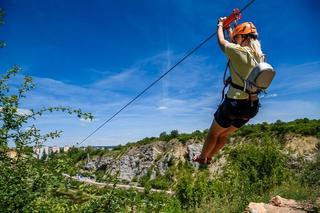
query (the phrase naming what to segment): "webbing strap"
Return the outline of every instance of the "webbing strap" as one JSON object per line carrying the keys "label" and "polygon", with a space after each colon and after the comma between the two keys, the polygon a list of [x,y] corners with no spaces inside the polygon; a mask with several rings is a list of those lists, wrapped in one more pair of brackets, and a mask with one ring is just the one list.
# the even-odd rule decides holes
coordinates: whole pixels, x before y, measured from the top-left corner
{"label": "webbing strap", "polygon": [[[245,92],[249,95],[249,99],[251,102],[251,95],[254,94],[259,94],[259,91],[255,92],[251,92],[246,89],[246,83],[247,83],[241,75],[236,70],[232,65],[231,60],[230,62],[230,58],[227,63],[226,67],[224,71],[223,79],[224,87],[223,86],[221,97],[221,101],[219,105],[221,105],[224,100],[225,96],[225,90],[228,85],[231,84],[231,86],[237,89],[241,90]],[[226,79],[226,74],[229,67],[230,64],[233,68],[237,76],[244,82],[245,86],[243,87],[232,82],[232,80],[230,76]]]}
{"label": "webbing strap", "polygon": [[251,92],[247,90],[245,90],[245,88],[232,82],[231,83],[230,82],[231,86],[237,89],[242,90],[249,94],[249,95],[252,94],[258,94],[259,92],[258,91],[254,92]]}
{"label": "webbing strap", "polygon": [[230,59],[229,59],[225,68],[223,78],[224,87],[223,87],[221,96],[221,100],[219,105],[221,105],[224,100],[225,94],[225,90],[227,86],[231,83],[231,79],[230,75],[226,80],[226,74],[229,67]]}

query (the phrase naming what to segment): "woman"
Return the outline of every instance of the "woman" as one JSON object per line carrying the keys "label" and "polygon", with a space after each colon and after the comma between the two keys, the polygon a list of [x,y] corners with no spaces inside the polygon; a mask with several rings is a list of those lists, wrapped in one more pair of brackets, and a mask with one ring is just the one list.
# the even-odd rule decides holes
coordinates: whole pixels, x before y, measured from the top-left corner
{"label": "woman", "polygon": [[209,164],[213,156],[226,144],[228,136],[246,123],[258,113],[259,103],[258,94],[256,93],[249,92],[244,89],[245,85],[244,80],[256,64],[255,60],[261,63],[264,59],[264,55],[262,53],[257,31],[252,22],[246,22],[236,26],[232,33],[232,28],[228,28],[230,40],[234,43],[229,42],[224,38],[223,27],[223,22],[226,18],[219,18],[217,33],[218,44],[229,60],[229,66],[231,81],[228,91],[223,102],[214,114],[214,120],[210,128],[200,155],[194,157],[192,161],[202,164]]}

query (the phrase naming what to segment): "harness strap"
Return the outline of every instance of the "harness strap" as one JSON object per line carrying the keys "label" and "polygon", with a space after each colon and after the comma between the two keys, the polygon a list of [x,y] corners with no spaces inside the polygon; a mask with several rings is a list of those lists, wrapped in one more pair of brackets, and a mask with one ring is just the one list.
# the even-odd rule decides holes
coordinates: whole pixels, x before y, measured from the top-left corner
{"label": "harness strap", "polygon": [[[249,95],[249,101],[251,101],[251,106],[253,103],[251,99],[251,95],[258,94],[259,94],[260,91],[252,92],[246,89],[246,86],[247,82],[237,71],[232,65],[231,60],[230,62],[230,58],[227,63],[226,67],[224,71],[223,80],[224,86],[222,90],[221,99],[221,101],[219,105],[221,105],[224,100],[225,96],[225,91],[226,87],[230,84],[233,87],[237,89],[241,90],[245,92]],[[227,79],[226,76],[226,74],[228,69],[230,65],[234,68],[235,74],[244,82],[244,86],[241,86],[236,84],[232,82],[232,79],[230,75]],[[258,63],[256,60],[246,48],[245,48],[248,53],[253,60],[258,64]]]}
{"label": "harness strap", "polygon": [[247,90],[245,90],[245,87],[240,86],[236,84],[235,84],[231,81],[230,83],[232,87],[236,88],[237,89],[243,90],[244,91],[248,94],[250,103],[251,103],[251,107],[253,107],[253,103],[251,95],[259,94],[258,90],[257,92],[251,92]]}
{"label": "harness strap", "polygon": [[221,105],[224,100],[225,96],[225,90],[228,85],[232,82],[231,76],[230,75],[227,79],[226,77],[226,74],[229,67],[230,62],[230,58],[227,63],[226,67],[224,71],[223,81],[224,85],[223,90],[222,88],[221,100],[219,105]]}
{"label": "harness strap", "polygon": [[253,94],[259,94],[259,92],[258,91],[254,92],[251,92],[245,89],[245,87],[243,87],[234,83],[231,81],[230,83],[232,87],[233,87],[240,90],[244,91],[250,95]]}
{"label": "harness strap", "polygon": [[229,58],[226,66],[226,67],[224,71],[223,80],[224,85],[226,85],[226,80],[227,82],[226,75],[226,74],[230,64],[230,60]]}

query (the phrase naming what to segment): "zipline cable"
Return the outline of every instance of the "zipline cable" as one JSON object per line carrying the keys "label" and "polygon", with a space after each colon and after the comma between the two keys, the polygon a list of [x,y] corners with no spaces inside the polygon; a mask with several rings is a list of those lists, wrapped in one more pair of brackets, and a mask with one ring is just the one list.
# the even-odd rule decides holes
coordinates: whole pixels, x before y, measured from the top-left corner
{"label": "zipline cable", "polygon": [[[76,143],[76,145],[79,145],[86,141],[89,138],[99,130],[105,125],[109,122],[122,111],[126,108],[137,99],[153,86],[163,78],[176,67],[180,64],[191,55],[199,49],[207,42],[218,33],[216,31],[210,35],[204,40],[194,48],[187,54],[174,65],[167,71],[163,74],[157,79],[153,82],[141,92],[134,98],[109,118],[99,126],[90,134],[80,142]],[[252,0],[244,6],[240,11],[240,13],[247,9],[255,0]]]}

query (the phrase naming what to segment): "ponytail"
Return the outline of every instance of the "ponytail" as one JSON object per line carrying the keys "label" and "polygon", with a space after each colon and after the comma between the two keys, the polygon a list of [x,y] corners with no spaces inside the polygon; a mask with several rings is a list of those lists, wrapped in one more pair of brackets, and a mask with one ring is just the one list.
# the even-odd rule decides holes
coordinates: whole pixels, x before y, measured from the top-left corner
{"label": "ponytail", "polygon": [[257,35],[249,34],[245,35],[244,36],[244,40],[248,40],[248,45],[253,51],[259,59],[260,61],[264,61],[265,60],[265,56],[262,51],[261,49],[261,45],[259,40],[258,39]]}
{"label": "ponytail", "polygon": [[256,38],[249,38],[249,47],[253,50],[260,60],[264,61],[264,55],[261,49],[261,45],[259,40]]}

